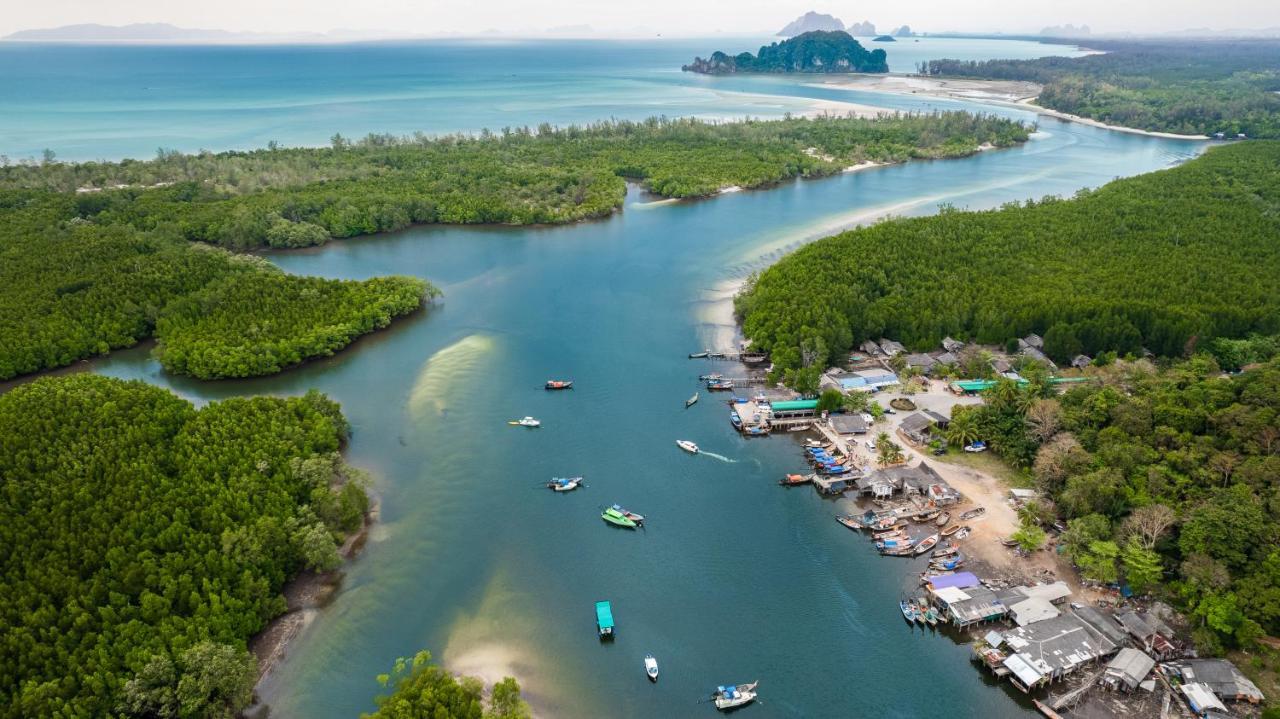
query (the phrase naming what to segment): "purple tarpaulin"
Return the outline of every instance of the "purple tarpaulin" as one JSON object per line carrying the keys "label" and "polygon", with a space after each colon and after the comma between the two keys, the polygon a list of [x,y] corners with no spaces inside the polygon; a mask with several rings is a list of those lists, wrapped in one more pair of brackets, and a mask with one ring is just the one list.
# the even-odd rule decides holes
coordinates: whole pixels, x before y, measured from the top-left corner
{"label": "purple tarpaulin", "polygon": [[936,577],[930,580],[930,584],[935,590],[947,587],[965,588],[979,586],[980,582],[978,578],[971,572],[960,572],[956,574]]}

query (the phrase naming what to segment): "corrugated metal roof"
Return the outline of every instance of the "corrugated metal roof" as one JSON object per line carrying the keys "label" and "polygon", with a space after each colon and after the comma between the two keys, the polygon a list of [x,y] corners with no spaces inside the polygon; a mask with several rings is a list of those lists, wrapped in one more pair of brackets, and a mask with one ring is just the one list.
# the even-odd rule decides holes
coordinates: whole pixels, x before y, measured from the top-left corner
{"label": "corrugated metal roof", "polygon": [[1207,685],[1196,683],[1187,683],[1180,687],[1195,712],[1201,714],[1210,709],[1216,709],[1225,712],[1226,708]]}
{"label": "corrugated metal roof", "polygon": [[1034,685],[1050,672],[1043,672],[1032,665],[1032,660],[1019,654],[1011,654],[1004,660],[1003,665],[1009,669],[1024,685],[1029,687]]}

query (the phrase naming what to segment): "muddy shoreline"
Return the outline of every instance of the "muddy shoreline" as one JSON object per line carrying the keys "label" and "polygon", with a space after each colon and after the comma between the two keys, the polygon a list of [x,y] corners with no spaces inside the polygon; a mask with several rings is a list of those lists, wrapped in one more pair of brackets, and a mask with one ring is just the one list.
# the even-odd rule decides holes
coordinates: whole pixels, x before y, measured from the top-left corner
{"label": "muddy shoreline", "polygon": [[305,571],[287,583],[283,589],[287,608],[285,612],[271,620],[264,629],[249,640],[248,648],[257,660],[258,668],[254,703],[242,712],[247,719],[266,719],[270,714],[270,707],[259,700],[258,689],[285,657],[290,643],[309,626],[321,610],[330,604],[342,587],[346,566],[358,556],[369,539],[370,531],[380,512],[380,503],[376,496],[370,495],[371,505],[359,530],[348,537],[338,551],[344,561],[342,567],[330,572]]}

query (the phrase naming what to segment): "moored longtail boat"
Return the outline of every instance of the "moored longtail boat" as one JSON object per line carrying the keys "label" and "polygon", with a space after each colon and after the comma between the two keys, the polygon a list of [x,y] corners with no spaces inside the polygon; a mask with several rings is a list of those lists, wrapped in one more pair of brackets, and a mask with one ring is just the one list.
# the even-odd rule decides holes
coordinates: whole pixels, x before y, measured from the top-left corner
{"label": "moored longtail boat", "polygon": [[954,534],[958,532],[963,526],[957,523],[946,527],[945,529],[941,530],[941,535],[944,537],[949,537]]}
{"label": "moored longtail boat", "polygon": [[725,711],[740,707],[750,703],[756,699],[757,695],[756,690],[759,681],[748,684],[719,686],[711,697],[717,709]]}
{"label": "moored longtail boat", "polygon": [[583,481],[583,477],[573,477],[571,478],[554,478],[549,481],[546,486],[556,492],[567,492],[578,488]]}
{"label": "moored longtail boat", "polygon": [[972,509],[965,512],[960,515],[960,520],[964,521],[973,519],[984,516],[987,510],[983,507],[979,507]]}
{"label": "moored longtail boat", "polygon": [[625,528],[634,529],[638,526],[638,523],[628,517],[622,512],[617,509],[611,507],[605,509],[601,516],[604,521],[613,525]]}
{"label": "moored longtail boat", "polygon": [[617,504],[614,504],[610,507],[632,521],[637,525],[643,525],[644,521],[644,516],[626,509]]}
{"label": "moored longtail boat", "polygon": [[950,520],[951,516],[950,512],[943,512],[937,519],[935,523],[937,527],[943,527],[947,525]]}
{"label": "moored longtail boat", "polygon": [[900,608],[905,620],[909,623],[914,623],[916,620],[917,609],[913,602],[907,599],[900,600]]}
{"label": "moored longtail boat", "polygon": [[935,534],[924,539],[915,546],[914,552],[917,556],[929,551],[936,545],[939,540],[939,536]]}
{"label": "moored longtail boat", "polygon": [[857,518],[850,516],[836,516],[836,521],[848,528],[855,531],[863,529],[863,525]]}
{"label": "moored longtail boat", "polygon": [[811,474],[807,475],[797,474],[787,474],[779,483],[785,486],[794,486],[811,482],[815,476]]}
{"label": "moored longtail boat", "polygon": [[695,392],[690,398],[686,400],[685,407],[688,408],[697,402],[699,398],[699,393]]}

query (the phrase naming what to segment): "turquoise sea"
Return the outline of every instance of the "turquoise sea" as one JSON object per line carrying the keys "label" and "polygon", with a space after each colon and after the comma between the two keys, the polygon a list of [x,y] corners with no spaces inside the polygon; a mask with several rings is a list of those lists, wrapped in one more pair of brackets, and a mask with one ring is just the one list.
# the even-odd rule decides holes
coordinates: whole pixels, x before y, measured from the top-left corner
{"label": "turquoise sea", "polygon": [[[331,357],[267,379],[206,383],[166,375],[140,346],[75,368],[154,382],[199,402],[254,393],[297,394],[316,387],[340,401],[354,428],[348,457],[373,475],[381,513],[364,553],[349,566],[339,595],[316,615],[260,689],[273,717],[350,719],[373,707],[377,674],[424,647],[453,670],[486,677],[517,676],[541,717],[713,717],[703,698],[718,684],[759,680],[762,699],[741,717],[1035,717],[1024,696],[974,667],[956,636],[906,627],[896,604],[922,567],[914,561],[881,559],[869,544],[831,520],[846,506],[775,482],[801,465],[797,440],[784,436],[747,442],[732,430],[725,405],[708,396],[688,411],[683,404],[709,365],[684,358],[695,348],[726,345],[734,335],[727,294],[731,285],[805,241],[887,214],[924,215],[944,204],[973,208],[1080,189],[1187,160],[1202,143],[1150,138],[1043,119],[1027,145],[957,160],[912,163],[693,202],[661,202],[632,191],[624,211],[606,220],[565,227],[424,227],[269,257],[288,271],[351,279],[402,272],[429,278],[446,293],[438,304]],[[620,44],[619,57],[592,43],[395,45],[342,48],[27,48],[26,53],[54,56],[44,82],[0,72],[1,83],[38,85],[43,101],[23,96],[18,113],[0,113],[0,151],[52,145],[67,155],[111,157],[139,153],[151,146],[247,147],[264,141],[321,142],[335,130],[348,134],[683,113],[733,115],[745,92],[776,111],[816,99],[845,99],[900,109],[968,108],[1036,120],[1029,112],[957,102],[846,92],[775,78],[697,78],[669,72],[670,64],[727,44],[720,41]],[[87,74],[85,54],[98,54],[97,66],[156,68],[110,102]],[[615,501],[650,517],[643,532],[616,531],[599,521],[599,508]],[[1001,57],[1051,48],[1023,43],[963,41],[971,56]],[[593,602],[612,600],[618,640],[604,645],[595,638]],[[298,53],[328,57],[307,83],[280,84]],[[551,476],[584,475],[588,488],[561,496],[536,486]],[[663,674],[658,685],[645,680],[641,660],[647,652],[659,656]],[[577,381],[571,392],[545,393],[541,383],[554,376]],[[691,438],[716,456],[687,456],[673,442]],[[531,432],[505,424],[526,414],[541,418],[544,427]],[[184,68],[200,68],[200,85],[179,83]],[[451,57],[448,72],[427,69],[433,56]],[[602,62],[563,63],[589,51]],[[431,71],[452,81],[414,83]],[[1,47],[6,68],[20,51]]]}
{"label": "turquoise sea", "polygon": [[[48,147],[64,160],[151,158],[160,147],[185,151],[258,148],[273,140],[288,145],[326,145],[334,132],[355,138],[370,132],[442,133],[524,125],[578,123],[610,118],[641,119],[655,115],[706,117],[774,116],[806,110],[810,104],[794,98],[766,96],[727,87],[713,79],[679,71],[682,64],[718,49],[753,51],[772,38],[719,38],[700,40],[658,41],[529,41],[505,40],[335,45],[240,46],[88,45],[0,43],[0,153],[14,160],[39,156]],[[1034,57],[1049,54],[1079,55],[1077,48],[1031,42],[925,38],[886,45],[894,72],[912,72],[918,61],[934,58]]]}

